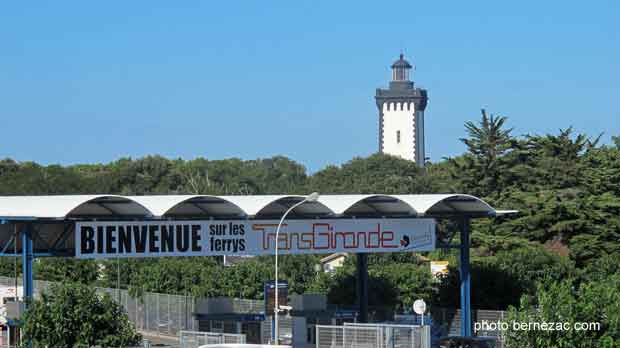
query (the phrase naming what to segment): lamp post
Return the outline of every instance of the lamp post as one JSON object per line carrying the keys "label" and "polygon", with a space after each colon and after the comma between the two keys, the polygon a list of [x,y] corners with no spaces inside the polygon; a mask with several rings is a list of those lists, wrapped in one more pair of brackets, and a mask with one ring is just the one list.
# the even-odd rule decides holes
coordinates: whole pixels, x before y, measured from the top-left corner
{"label": "lamp post", "polygon": [[279,303],[278,272],[278,252],[279,232],[282,225],[287,215],[293,210],[304,203],[309,202],[314,202],[318,200],[319,196],[319,192],[313,192],[307,196],[301,201],[295,204],[288,209],[283,215],[278,225],[276,230],[275,243],[275,279],[274,283],[275,287],[275,296],[274,319],[274,327],[275,327],[273,340],[277,346],[279,343],[279,325],[278,321],[279,307]]}

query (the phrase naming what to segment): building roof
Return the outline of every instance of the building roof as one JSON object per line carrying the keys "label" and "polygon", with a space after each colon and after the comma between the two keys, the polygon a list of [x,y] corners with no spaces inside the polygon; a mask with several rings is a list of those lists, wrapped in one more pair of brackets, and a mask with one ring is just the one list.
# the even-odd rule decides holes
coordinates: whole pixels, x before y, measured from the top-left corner
{"label": "building roof", "polygon": [[333,261],[334,260],[340,258],[345,258],[349,256],[349,254],[345,252],[341,252],[337,253],[334,253],[320,259],[320,263],[322,264]]}
{"label": "building roof", "polygon": [[392,69],[397,68],[402,68],[411,69],[412,67],[412,66],[408,61],[404,59],[404,55],[401,53],[398,60],[393,63],[391,67]]}
{"label": "building roof", "polygon": [[[120,196],[116,195],[52,195],[48,196],[0,196],[0,219],[13,220],[104,218],[269,218],[278,217],[294,204],[303,200],[306,196],[298,195],[263,195],[241,196],[184,195]],[[307,202],[299,206],[291,213],[291,217],[404,217],[466,215],[471,217],[496,216],[516,212],[497,210],[478,197],[462,194],[428,194],[414,195],[354,194],[352,195],[323,195],[315,202]]]}

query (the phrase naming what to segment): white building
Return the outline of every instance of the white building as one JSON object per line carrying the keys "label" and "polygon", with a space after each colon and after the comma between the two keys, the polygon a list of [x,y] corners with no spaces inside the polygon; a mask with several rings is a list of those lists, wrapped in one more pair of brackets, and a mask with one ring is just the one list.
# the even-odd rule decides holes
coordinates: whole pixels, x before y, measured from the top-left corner
{"label": "white building", "polygon": [[399,60],[392,64],[392,79],[388,89],[377,89],[375,98],[379,112],[379,152],[389,154],[413,161],[424,167],[425,160],[424,137],[424,112],[428,99],[426,90],[414,87],[414,82],[410,80],[409,75],[412,66],[401,53]]}

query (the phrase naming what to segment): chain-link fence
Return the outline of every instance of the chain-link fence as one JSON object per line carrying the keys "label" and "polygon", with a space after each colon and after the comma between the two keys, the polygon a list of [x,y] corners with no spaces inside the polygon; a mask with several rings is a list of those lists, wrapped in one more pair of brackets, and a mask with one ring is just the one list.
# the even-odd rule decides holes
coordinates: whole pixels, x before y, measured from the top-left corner
{"label": "chain-link fence", "polygon": [[[129,295],[128,291],[123,289],[103,288],[96,288],[99,293],[108,293],[114,299],[123,306],[128,315],[129,319],[135,326],[137,330],[150,334],[168,336],[177,336],[181,330],[197,330],[197,324],[192,315],[195,303],[193,296],[187,296],[153,293],[146,293],[140,298],[136,298]],[[34,285],[34,296],[39,296],[41,292],[49,289],[53,284],[53,282],[35,280]],[[15,285],[15,279],[8,277],[0,277],[0,285],[8,287]],[[21,286],[22,280],[18,279],[17,285]]]}
{"label": "chain-link fence", "polygon": [[246,343],[246,336],[242,334],[231,334],[207,332],[189,331],[182,330],[179,334],[180,344],[180,348],[197,348],[203,345],[212,344],[242,344]]}
{"label": "chain-link fence", "polygon": [[181,330],[195,330],[197,326],[192,315],[194,311],[194,298],[190,296],[175,295],[155,293],[146,293],[140,298],[135,298],[129,295],[128,290],[121,290],[106,288],[97,288],[100,293],[107,292],[114,299],[122,305],[127,313],[129,318],[138,330],[158,335],[171,336],[177,336]]}

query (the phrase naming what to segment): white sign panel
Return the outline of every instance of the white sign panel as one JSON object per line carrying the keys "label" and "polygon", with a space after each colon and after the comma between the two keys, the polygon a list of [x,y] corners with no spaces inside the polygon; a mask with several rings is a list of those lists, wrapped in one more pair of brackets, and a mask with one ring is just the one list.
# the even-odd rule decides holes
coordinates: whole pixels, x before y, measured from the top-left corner
{"label": "white sign panel", "polygon": [[414,312],[420,315],[423,315],[426,311],[426,304],[424,300],[419,299],[415,301],[414,300],[413,308]]}
{"label": "white sign panel", "polygon": [[[117,221],[77,222],[75,232],[75,253],[77,258],[153,257],[172,256],[256,255],[273,254],[275,249],[275,238],[278,220],[235,220],[225,221],[211,220],[209,221]],[[278,242],[279,254],[313,254],[343,252],[361,253],[382,252],[425,251],[435,250],[435,229],[436,223],[434,219],[334,219],[330,220],[287,220],[281,227]]]}

